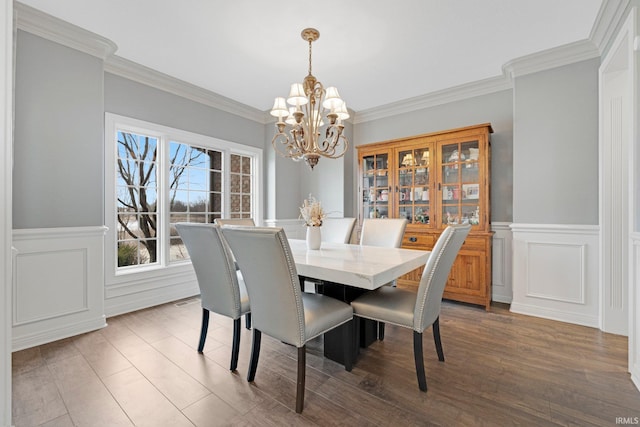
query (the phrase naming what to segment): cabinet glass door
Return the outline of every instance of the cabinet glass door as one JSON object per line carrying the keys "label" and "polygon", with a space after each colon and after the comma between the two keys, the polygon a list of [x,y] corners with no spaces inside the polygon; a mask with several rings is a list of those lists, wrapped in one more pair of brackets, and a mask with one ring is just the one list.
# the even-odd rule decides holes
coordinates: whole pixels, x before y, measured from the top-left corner
{"label": "cabinet glass door", "polygon": [[389,166],[389,155],[386,153],[382,154],[376,154],[363,157],[362,166],[363,170],[362,197],[363,202],[362,207],[362,218],[386,218],[389,216],[390,190],[389,176],[388,172]]}
{"label": "cabinet glass door", "polygon": [[409,223],[420,224],[430,224],[430,202],[429,185],[430,163],[431,154],[429,148],[424,148],[399,150],[397,157],[397,175],[396,180],[398,188],[397,199],[397,212],[396,217],[408,219]]}
{"label": "cabinet glass door", "polygon": [[441,145],[442,172],[441,186],[442,226],[459,223],[477,225],[480,221],[480,201],[481,197],[480,193],[479,152],[479,141],[467,141]]}

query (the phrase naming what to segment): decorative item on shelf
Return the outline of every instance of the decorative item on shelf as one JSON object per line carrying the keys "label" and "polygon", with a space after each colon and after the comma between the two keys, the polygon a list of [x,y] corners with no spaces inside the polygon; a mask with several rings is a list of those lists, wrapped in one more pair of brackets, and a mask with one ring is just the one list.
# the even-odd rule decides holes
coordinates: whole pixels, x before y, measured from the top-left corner
{"label": "decorative item on shelf", "polygon": [[467,159],[466,160],[466,168],[477,168],[478,166],[479,150],[478,148],[469,148],[469,154]]}
{"label": "decorative item on shelf", "polygon": [[416,211],[415,220],[416,223],[420,223],[427,224],[429,223],[429,215],[422,210],[422,208],[418,208]]}
{"label": "decorative item on shelf", "polygon": [[423,152],[421,159],[421,165],[426,166],[428,166],[429,162],[429,151],[427,150]]}
{"label": "decorative item on shelf", "polygon": [[414,159],[412,153],[408,153],[404,155],[402,162],[402,166],[406,167],[413,166],[414,164]]}
{"label": "decorative item on shelf", "polygon": [[321,226],[326,215],[319,201],[318,201],[310,194],[308,199],[303,200],[303,204],[300,208],[300,216],[304,221],[307,227],[306,234],[307,249],[314,250],[320,249],[321,241]]}
{"label": "decorative item on shelf", "polygon": [[479,223],[480,218],[479,211],[479,207],[476,208],[476,209],[471,215],[469,219],[469,223],[473,225],[478,225]]}
{"label": "decorative item on shelf", "polygon": [[[465,160],[465,156],[464,154],[460,154],[456,148],[451,154],[448,159],[448,162],[452,163],[454,162],[463,161]],[[455,164],[451,167],[454,169],[458,169],[458,164]]]}
{"label": "decorative item on shelf", "polygon": [[[276,152],[285,157],[296,161],[303,160],[313,169],[318,162],[321,156],[334,159],[342,157],[346,152],[349,142],[343,132],[344,126],[342,122],[350,117],[345,102],[340,98],[337,88],[329,87],[325,90],[323,86],[312,74],[312,42],[318,40],[320,32],[313,28],[307,28],[302,31],[301,36],[309,45],[309,72],[302,83],[296,83],[292,84],[289,98],[277,97],[270,114],[278,118],[276,125],[276,133],[272,140],[272,144]],[[320,128],[324,126],[323,117],[327,118],[329,123],[322,133]],[[288,137],[285,133],[287,125],[291,126]],[[293,107],[288,108],[287,104]]]}
{"label": "decorative item on shelf", "polygon": [[450,214],[452,213],[448,212],[446,214],[446,223],[452,225],[458,224],[459,220],[460,219],[456,216]]}

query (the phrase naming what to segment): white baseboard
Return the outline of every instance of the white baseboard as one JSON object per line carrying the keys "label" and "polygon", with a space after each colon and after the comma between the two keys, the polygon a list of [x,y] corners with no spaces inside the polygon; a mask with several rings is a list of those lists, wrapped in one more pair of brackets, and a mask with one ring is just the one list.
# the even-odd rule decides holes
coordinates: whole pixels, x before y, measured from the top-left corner
{"label": "white baseboard", "polygon": [[514,313],[527,315],[574,324],[597,328],[599,327],[598,316],[581,315],[580,313],[572,313],[545,307],[538,305],[529,305],[516,302],[511,302],[510,311]]}
{"label": "white baseboard", "polygon": [[57,327],[47,329],[43,327],[38,328],[35,332],[13,337],[13,351],[17,351],[62,339],[78,335],[106,327],[107,325],[105,315],[98,317],[98,318],[76,323],[70,323]]}

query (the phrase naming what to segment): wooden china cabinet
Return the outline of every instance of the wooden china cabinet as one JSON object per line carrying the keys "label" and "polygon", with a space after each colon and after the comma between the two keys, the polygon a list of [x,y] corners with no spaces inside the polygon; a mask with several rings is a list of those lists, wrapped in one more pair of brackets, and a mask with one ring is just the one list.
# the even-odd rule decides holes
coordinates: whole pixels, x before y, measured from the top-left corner
{"label": "wooden china cabinet", "polygon": [[[359,198],[358,219],[360,227],[364,218],[407,218],[409,221],[401,247],[431,250],[440,234],[448,224],[470,223],[472,228],[460,251],[452,268],[444,293],[444,298],[484,306],[488,311],[491,300],[492,233],[490,227],[490,135],[493,131],[490,124],[482,124],[473,126],[404,138],[358,146],[359,170]],[[420,268],[398,279],[398,286],[417,289],[423,268]]]}

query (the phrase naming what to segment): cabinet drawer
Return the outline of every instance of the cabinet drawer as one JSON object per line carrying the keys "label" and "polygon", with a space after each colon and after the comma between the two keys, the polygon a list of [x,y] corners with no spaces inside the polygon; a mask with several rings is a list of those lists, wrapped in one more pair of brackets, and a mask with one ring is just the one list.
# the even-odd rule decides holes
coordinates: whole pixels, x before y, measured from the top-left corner
{"label": "cabinet drawer", "polygon": [[436,238],[434,235],[417,233],[405,232],[402,243],[402,247],[406,248],[410,248],[421,249],[427,250],[433,247]]}
{"label": "cabinet drawer", "polygon": [[487,240],[486,238],[469,236],[464,241],[462,249],[466,250],[475,249],[484,250]]}

